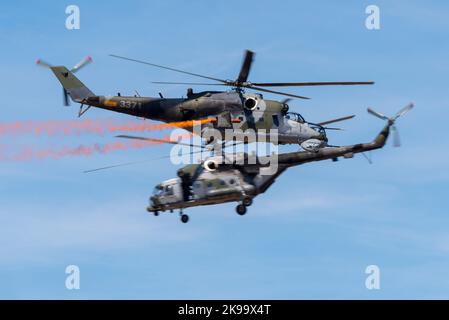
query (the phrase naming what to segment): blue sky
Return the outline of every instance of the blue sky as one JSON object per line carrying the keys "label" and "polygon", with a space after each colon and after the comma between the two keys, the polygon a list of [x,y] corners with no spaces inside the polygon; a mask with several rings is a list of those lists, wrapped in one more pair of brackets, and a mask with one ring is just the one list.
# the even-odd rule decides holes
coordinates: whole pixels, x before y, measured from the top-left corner
{"label": "blue sky", "polygon": [[[447,194],[449,177],[448,102],[449,5],[444,1],[275,1],[190,1],[103,1],[49,2],[33,3],[17,1],[0,5],[2,122],[21,120],[76,120],[77,106],[62,107],[61,88],[50,72],[35,66],[36,58],[70,66],[89,54],[95,61],[78,75],[96,94],[131,94],[137,89],[142,95],[155,96],[160,90],[167,96],[185,96],[185,86],[164,87],[151,84],[153,80],[194,80],[184,76],[119,61],[107,56],[111,53],[130,56],[223,78],[236,77],[244,48],[257,52],[250,79],[254,81],[298,81],[375,80],[376,86],[344,88],[301,88],[293,91],[313,97],[310,101],[291,101],[292,108],[311,120],[318,121],[354,113],[358,117],[343,124],[345,131],[329,133],[333,145],[370,141],[383,124],[365,112],[368,106],[390,115],[412,100],[417,107],[398,123],[403,145],[399,150],[389,145],[373,154],[373,166],[360,157],[335,163],[329,161],[292,168],[265,194],[258,197],[246,216],[240,217],[234,212],[234,204],[189,209],[190,223],[180,224],[177,214],[154,217],[144,211],[153,185],[174,175],[176,168],[165,160],[84,175],[83,170],[122,162],[143,160],[166,155],[170,148],[165,146],[85,157],[0,163],[0,298],[14,299],[21,298],[131,298],[170,299],[205,298],[334,299],[449,298],[449,208]],[[95,136],[81,135],[53,137],[1,136],[0,145],[73,146],[114,141],[113,135]],[[381,30],[371,32],[365,28],[365,7],[371,3],[381,7]],[[81,9],[81,30],[65,30],[65,6],[76,3]],[[370,291],[365,288],[365,267],[374,263],[381,269],[381,290]],[[70,291],[65,288],[65,266],[77,264],[81,271],[81,289]],[[103,110],[91,110],[84,116],[92,118],[128,119],[124,116]]]}

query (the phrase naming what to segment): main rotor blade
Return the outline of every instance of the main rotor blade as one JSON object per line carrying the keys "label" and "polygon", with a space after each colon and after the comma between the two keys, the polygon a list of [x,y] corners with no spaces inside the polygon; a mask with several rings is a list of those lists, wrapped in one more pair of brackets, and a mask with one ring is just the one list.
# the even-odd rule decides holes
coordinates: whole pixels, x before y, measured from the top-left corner
{"label": "main rotor blade", "polygon": [[[234,86],[234,83],[206,83],[184,82],[170,82],[158,81],[153,81],[152,83],[159,84],[163,84],[184,85],[202,85],[221,86]],[[252,85],[243,85],[242,87],[255,90],[266,92],[283,95],[296,98],[305,99],[310,99],[310,98],[302,96],[277,91],[256,87]],[[286,103],[292,99],[286,99],[285,98],[284,103]]]}
{"label": "main rotor blade", "polygon": [[[83,171],[83,173],[90,173],[113,168],[127,166],[151,162],[157,160],[166,159],[171,157],[171,155],[167,155],[167,156],[158,157],[156,158],[139,161],[123,163],[112,165],[96,168]],[[212,151],[210,150],[205,149],[205,150],[196,151],[192,151],[188,153],[189,155],[201,153],[205,151],[210,151],[208,152]],[[234,143],[230,145],[226,145],[225,148],[226,148],[241,144],[243,142],[234,142]]]}
{"label": "main rotor blade", "polygon": [[396,127],[397,126],[392,126],[393,136],[393,146],[396,147],[400,147],[401,145],[399,133]]}
{"label": "main rotor blade", "polygon": [[193,147],[196,147],[204,149],[207,147],[202,145],[197,145],[179,142],[161,139],[144,137],[135,136],[123,135],[118,135],[115,137],[120,138],[131,139],[138,140],[149,141],[161,143],[172,144],[177,145],[181,145]]}
{"label": "main rotor blade", "polygon": [[202,78],[212,80],[226,84],[227,82],[228,81],[212,77],[199,74],[186,71],[173,68],[156,64],[155,64],[141,60],[139,60],[122,56],[114,55],[115,54],[110,54],[111,57],[117,58],[134,62],[142,64],[160,68],[172,71]]}
{"label": "main rotor blade", "polygon": [[288,103],[288,102],[292,100],[291,98],[286,98],[282,100],[281,103],[282,105],[283,103],[283,105]]}
{"label": "main rotor blade", "polygon": [[220,86],[224,86],[228,84],[220,83],[206,83],[188,82],[178,82],[160,81],[152,81],[151,83],[157,84],[161,84],[178,85],[209,85]]}
{"label": "main rotor blade", "polygon": [[74,73],[78,71],[85,66],[93,61],[91,57],[89,56],[86,57],[73,67],[70,71]]}
{"label": "main rotor blade", "polygon": [[322,127],[326,130],[332,130],[339,131],[343,131],[345,130],[341,128],[331,127]]}
{"label": "main rotor blade", "polygon": [[243,87],[254,90],[260,91],[277,94],[291,97],[303,99],[311,99],[308,97],[302,96],[288,93],[271,90],[254,86],[253,85],[244,86]]}
{"label": "main rotor blade", "polygon": [[347,116],[326,121],[318,123],[318,125],[324,126],[325,125],[337,122],[343,121],[354,118],[356,116],[354,115],[349,115],[351,116]]}
{"label": "main rotor blade", "polygon": [[[164,156],[151,159],[144,160],[140,161],[130,162],[112,165],[107,166],[83,171],[83,173],[89,173],[104,170],[118,167],[127,166],[138,164],[146,163],[151,162],[157,160],[166,159],[171,157],[171,155],[167,155],[169,156]],[[189,152],[189,155],[200,153],[205,151],[202,150],[201,151],[197,151]]]}
{"label": "main rotor blade", "polygon": [[252,63],[253,62],[254,52],[247,50],[246,49],[244,59],[241,67],[240,72],[236,81],[238,83],[242,83],[247,81]]}
{"label": "main rotor blade", "polygon": [[83,173],[89,173],[102,170],[118,167],[133,165],[142,163],[149,162],[153,160],[157,160],[162,158],[166,158],[165,155],[164,157],[147,160],[132,162],[123,163],[119,164],[96,168],[83,171]]}
{"label": "main rotor blade", "polygon": [[262,83],[250,83],[253,85],[258,86],[269,87],[290,86],[323,86],[344,85],[346,86],[351,85],[371,85],[375,83],[376,82],[370,81],[366,81],[368,82],[284,82]]}

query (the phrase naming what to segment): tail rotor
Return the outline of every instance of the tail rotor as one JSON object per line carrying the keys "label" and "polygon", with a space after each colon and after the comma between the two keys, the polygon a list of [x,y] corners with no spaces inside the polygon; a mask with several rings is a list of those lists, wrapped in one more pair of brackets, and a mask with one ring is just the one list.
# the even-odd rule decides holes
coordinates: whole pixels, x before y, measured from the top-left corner
{"label": "tail rotor", "polygon": [[38,59],[36,62],[36,64],[42,67],[49,68],[52,66],[52,65],[41,59]]}
{"label": "tail rotor", "polygon": [[414,104],[410,103],[403,108],[398,111],[393,117],[388,117],[370,108],[367,109],[368,113],[369,113],[383,120],[386,120],[391,125],[393,136],[393,146],[395,147],[399,147],[401,146],[400,137],[397,129],[395,125],[395,121],[400,117],[404,115],[410,111],[414,106]]}
{"label": "tail rotor", "polygon": [[392,126],[393,140],[393,146],[396,147],[400,147],[401,145],[399,133],[395,125]]}
{"label": "tail rotor", "polygon": [[70,71],[73,73],[75,73],[93,61],[91,57],[89,56],[87,56],[73,67]]}
{"label": "tail rotor", "polygon": [[[81,69],[85,66],[93,61],[91,57],[87,56],[73,67],[73,68],[69,70],[73,73],[75,73]],[[36,64],[42,67],[47,68],[51,68],[53,65],[41,59],[36,60]],[[68,94],[67,90],[63,88],[63,105],[65,106],[69,106],[70,102],[68,98]]]}

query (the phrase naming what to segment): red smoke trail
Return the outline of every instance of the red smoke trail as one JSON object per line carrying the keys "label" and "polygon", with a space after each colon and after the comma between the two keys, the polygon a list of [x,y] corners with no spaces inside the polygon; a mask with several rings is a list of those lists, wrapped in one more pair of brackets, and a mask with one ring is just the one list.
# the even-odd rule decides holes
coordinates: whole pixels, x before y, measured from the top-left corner
{"label": "red smoke trail", "polygon": [[[8,155],[4,147],[0,145],[0,161],[28,161],[33,160],[56,159],[71,156],[81,156],[85,157],[97,154],[108,154],[117,151],[123,151],[133,149],[141,149],[150,146],[159,145],[164,142],[137,140],[122,140],[104,144],[80,145],[74,148],[68,146],[56,148],[52,147],[41,149],[37,149],[31,146],[26,146],[22,147],[12,155]],[[176,135],[175,140],[181,138],[189,138],[193,135],[190,133],[180,135]],[[166,136],[158,139],[166,141],[171,141],[170,136]]]}
{"label": "red smoke trail", "polygon": [[[80,120],[43,121],[19,121],[8,123],[0,123],[0,135],[14,134],[15,135],[21,134],[46,135],[51,136],[58,135],[83,134],[87,133],[103,135],[107,133],[126,132],[142,132],[169,129],[172,128],[186,128],[194,126],[194,121],[186,121],[167,123],[163,123],[157,124],[144,121],[139,121],[103,119],[92,120],[90,119],[84,119]],[[214,119],[205,119],[197,121],[201,124],[217,121]]]}

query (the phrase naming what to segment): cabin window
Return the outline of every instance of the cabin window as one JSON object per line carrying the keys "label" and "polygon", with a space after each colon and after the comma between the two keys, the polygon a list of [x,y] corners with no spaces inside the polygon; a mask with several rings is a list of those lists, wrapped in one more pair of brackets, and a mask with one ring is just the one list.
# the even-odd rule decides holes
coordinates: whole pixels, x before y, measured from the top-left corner
{"label": "cabin window", "polygon": [[168,185],[167,187],[166,185],[165,191],[166,195],[173,195],[173,187],[172,185]]}
{"label": "cabin window", "polygon": [[229,184],[233,185],[235,182],[235,180],[234,179],[230,179],[229,182]]}
{"label": "cabin window", "polygon": [[278,127],[279,125],[279,120],[278,115],[272,115],[274,125]]}

